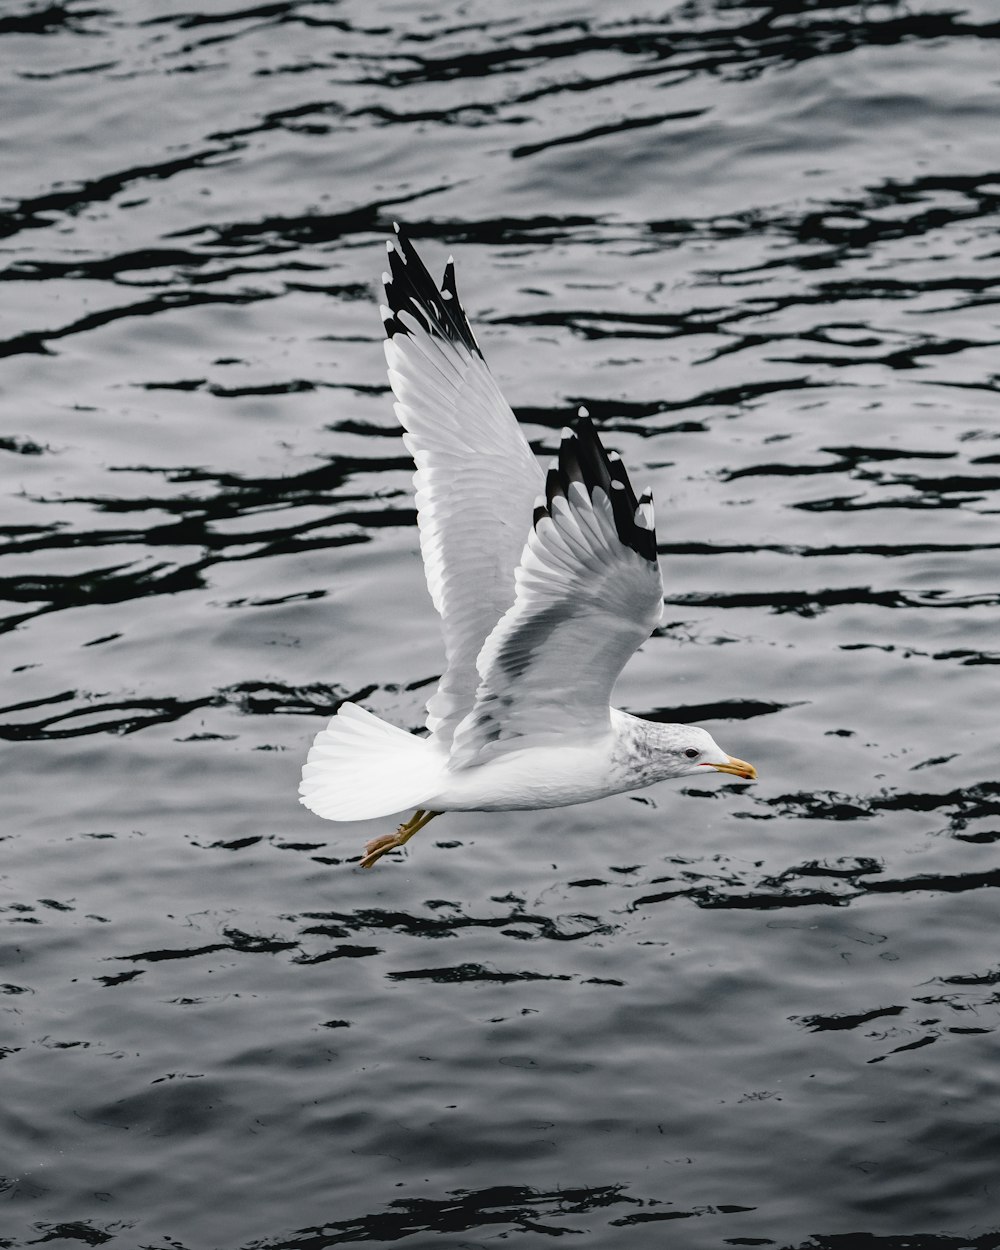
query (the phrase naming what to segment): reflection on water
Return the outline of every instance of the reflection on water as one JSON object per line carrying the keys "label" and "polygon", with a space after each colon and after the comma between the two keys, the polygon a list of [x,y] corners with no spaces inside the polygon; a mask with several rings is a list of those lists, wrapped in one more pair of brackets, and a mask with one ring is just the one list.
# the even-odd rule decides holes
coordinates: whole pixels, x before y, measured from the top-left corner
{"label": "reflection on water", "polygon": [[[993,132],[997,15],[983,3],[613,6],[502,7],[338,3],[50,5],[17,0],[0,18],[7,91],[2,239],[0,620],[7,678],[0,702],[7,771],[2,898],[5,1121],[0,1242],[277,1250],[357,1243],[467,1247],[568,1235],[591,1247],[776,1245],[803,1250],[995,1246],[997,960],[992,952],[1000,813],[995,768],[997,377],[1000,181]],[[415,730],[443,659],[417,555],[410,473],[386,387],[376,300],[384,239],[398,218],[437,268],[451,251],[484,350],[540,457],[581,403],[657,499],[665,621],[622,676],[617,701],[636,713],[708,724],[761,767],[757,786],[667,787],[563,811],[444,817],[405,858],[366,875],[353,868],[369,827],[321,823],[294,802],[299,764],[318,725],[347,697]]]}

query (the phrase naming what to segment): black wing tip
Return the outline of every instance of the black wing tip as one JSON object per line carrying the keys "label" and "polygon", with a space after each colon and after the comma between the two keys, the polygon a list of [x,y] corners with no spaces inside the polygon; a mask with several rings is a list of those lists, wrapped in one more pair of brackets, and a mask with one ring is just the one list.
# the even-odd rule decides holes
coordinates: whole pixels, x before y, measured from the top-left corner
{"label": "black wing tip", "polygon": [[617,455],[609,455],[602,443],[596,427],[584,408],[563,432],[557,460],[548,471],[546,482],[546,507],[536,509],[535,524],[544,515],[549,515],[556,497],[566,498],[573,481],[582,484],[590,495],[599,487],[610,501],[618,535],[622,543],[653,564],[657,562],[655,531],[640,524],[637,519],[640,506],[651,502],[650,491],[637,500],[623,462]]}
{"label": "black wing tip", "polygon": [[561,478],[560,467],[558,462],[551,465],[546,474],[545,489],[545,506],[539,505],[535,509],[534,520],[535,525],[544,516],[550,515],[556,498],[566,496],[566,489]]}
{"label": "black wing tip", "polygon": [[457,293],[454,257],[450,255],[447,260],[441,284],[441,291],[446,297],[457,300]]}
{"label": "black wing tip", "polygon": [[384,283],[387,304],[392,315],[384,320],[387,336],[392,338],[399,334],[407,335],[412,332],[399,315],[404,312],[413,317],[429,333],[438,333],[453,342],[459,343],[478,355],[482,355],[457,293],[453,258],[449,257],[440,289],[435,283],[418,252],[399,223],[393,222],[394,237],[387,241],[389,268],[388,281]]}

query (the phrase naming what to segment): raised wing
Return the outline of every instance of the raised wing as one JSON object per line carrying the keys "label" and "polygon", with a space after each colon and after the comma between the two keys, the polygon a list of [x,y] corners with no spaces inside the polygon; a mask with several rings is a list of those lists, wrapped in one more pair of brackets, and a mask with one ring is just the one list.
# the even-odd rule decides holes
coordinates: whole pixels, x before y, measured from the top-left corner
{"label": "raised wing", "polygon": [[563,436],[557,461],[547,475],[544,500],[535,510],[533,528],[515,575],[516,600],[484,644],[478,663],[481,679],[474,708],[455,732],[450,763],[453,768],[477,764],[502,753],[559,738],[589,738],[608,729],[611,692],[623,666],[659,622],[662,606],[662,587],[657,560],[651,495],[637,500],[619,456],[606,454],[591,421],[582,415]]}
{"label": "raised wing", "polygon": [[422,556],[431,597],[442,618],[447,667],[427,707],[429,728],[447,747],[456,727],[473,706],[479,677],[475,661],[488,635],[515,599],[514,573],[531,526],[533,504],[543,488],[543,474],[515,418],[488,369],[457,296],[453,263],[450,258],[439,291],[415,250],[397,228],[397,239],[388,245],[390,273],[383,275],[388,306],[382,310],[387,336],[385,348],[397,416],[405,430],[404,441],[416,464],[415,487]]}

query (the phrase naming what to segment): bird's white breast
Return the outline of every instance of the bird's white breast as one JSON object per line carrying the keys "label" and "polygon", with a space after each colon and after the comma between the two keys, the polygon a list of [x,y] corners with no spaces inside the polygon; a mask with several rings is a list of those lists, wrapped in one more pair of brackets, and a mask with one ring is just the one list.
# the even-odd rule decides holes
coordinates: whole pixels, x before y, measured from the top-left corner
{"label": "bird's white breast", "polygon": [[612,762],[614,736],[609,732],[595,740],[575,745],[563,743],[551,746],[536,744],[522,750],[509,751],[482,764],[445,773],[445,785],[440,794],[428,800],[425,806],[432,810],[527,810],[586,802],[624,789]]}

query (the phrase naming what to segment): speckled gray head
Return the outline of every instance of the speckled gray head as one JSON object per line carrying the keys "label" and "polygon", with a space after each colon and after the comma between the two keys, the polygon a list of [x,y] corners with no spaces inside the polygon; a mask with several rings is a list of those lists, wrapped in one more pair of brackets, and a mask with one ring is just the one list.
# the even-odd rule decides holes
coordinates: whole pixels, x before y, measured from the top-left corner
{"label": "speckled gray head", "polygon": [[704,728],[683,724],[654,722],[615,710],[611,716],[617,742],[615,762],[623,771],[644,779],[636,784],[649,784],[653,781],[695,774],[707,770],[727,773],[745,780],[756,780],[756,770],[752,765],[725,752]]}

